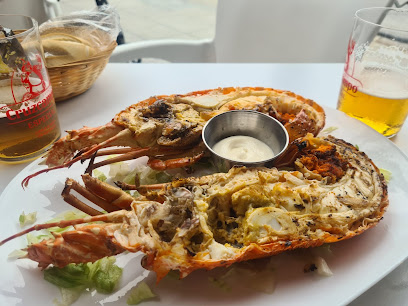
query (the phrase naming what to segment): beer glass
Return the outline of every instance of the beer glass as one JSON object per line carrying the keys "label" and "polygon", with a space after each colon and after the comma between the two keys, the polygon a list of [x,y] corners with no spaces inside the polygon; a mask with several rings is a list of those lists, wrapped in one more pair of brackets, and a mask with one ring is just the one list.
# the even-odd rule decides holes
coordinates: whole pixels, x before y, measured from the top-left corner
{"label": "beer glass", "polygon": [[30,17],[17,15],[0,15],[0,161],[12,163],[25,161],[35,158],[44,153],[47,148],[60,137],[60,128],[53,94],[48,74],[45,65],[37,22]]}
{"label": "beer glass", "polygon": [[362,121],[387,137],[391,137],[398,133],[408,114],[408,10],[393,8],[366,8],[356,12],[354,25],[349,42],[339,98],[337,108],[349,115]]}

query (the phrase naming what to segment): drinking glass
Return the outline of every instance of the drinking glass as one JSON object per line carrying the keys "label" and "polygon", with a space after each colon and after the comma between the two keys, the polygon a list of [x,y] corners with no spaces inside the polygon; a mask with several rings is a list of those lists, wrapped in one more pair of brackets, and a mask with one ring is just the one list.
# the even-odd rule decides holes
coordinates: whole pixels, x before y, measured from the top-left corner
{"label": "drinking glass", "polygon": [[354,25],[349,42],[339,98],[337,108],[349,115],[362,121],[387,137],[395,136],[402,126],[408,114],[408,10],[393,8],[366,8],[356,12]]}
{"label": "drinking glass", "polygon": [[37,157],[46,151],[48,147],[60,137],[60,128],[53,94],[45,63],[37,23],[32,17],[17,15],[0,15],[0,161],[11,163],[26,161]]}

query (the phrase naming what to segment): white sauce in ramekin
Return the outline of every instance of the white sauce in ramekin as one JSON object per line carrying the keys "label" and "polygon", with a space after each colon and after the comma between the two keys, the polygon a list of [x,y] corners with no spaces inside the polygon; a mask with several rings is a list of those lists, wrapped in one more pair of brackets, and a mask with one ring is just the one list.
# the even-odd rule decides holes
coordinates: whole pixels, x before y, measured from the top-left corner
{"label": "white sauce in ramekin", "polygon": [[270,159],[275,155],[271,148],[263,142],[253,137],[247,136],[231,136],[221,140],[214,145],[213,150],[215,152],[219,155],[225,158],[236,161],[245,162],[257,162]]}

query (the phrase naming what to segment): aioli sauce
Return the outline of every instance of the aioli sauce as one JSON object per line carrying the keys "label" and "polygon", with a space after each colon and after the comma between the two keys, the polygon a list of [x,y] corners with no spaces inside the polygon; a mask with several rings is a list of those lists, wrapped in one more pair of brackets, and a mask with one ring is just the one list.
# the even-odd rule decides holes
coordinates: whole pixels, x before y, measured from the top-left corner
{"label": "aioli sauce", "polygon": [[263,142],[253,137],[247,136],[231,136],[221,140],[213,146],[213,151],[221,156],[227,158],[231,160],[243,162],[257,162],[270,159],[275,155],[271,148]]}

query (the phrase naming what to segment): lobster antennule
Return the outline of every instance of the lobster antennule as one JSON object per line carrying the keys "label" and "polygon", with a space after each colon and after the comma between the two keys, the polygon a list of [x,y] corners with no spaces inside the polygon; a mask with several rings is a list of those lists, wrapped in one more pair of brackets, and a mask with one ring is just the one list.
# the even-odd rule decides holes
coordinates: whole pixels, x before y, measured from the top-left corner
{"label": "lobster antennule", "polygon": [[34,231],[38,231],[54,227],[58,227],[62,228],[75,225],[87,223],[91,222],[102,221],[107,222],[105,221],[110,221],[111,217],[107,214],[103,214],[105,215],[101,215],[72,220],[64,220],[57,222],[41,224],[35,225],[27,229],[13,235],[1,241],[0,242],[0,246],[1,246],[7,242],[24,235]]}

